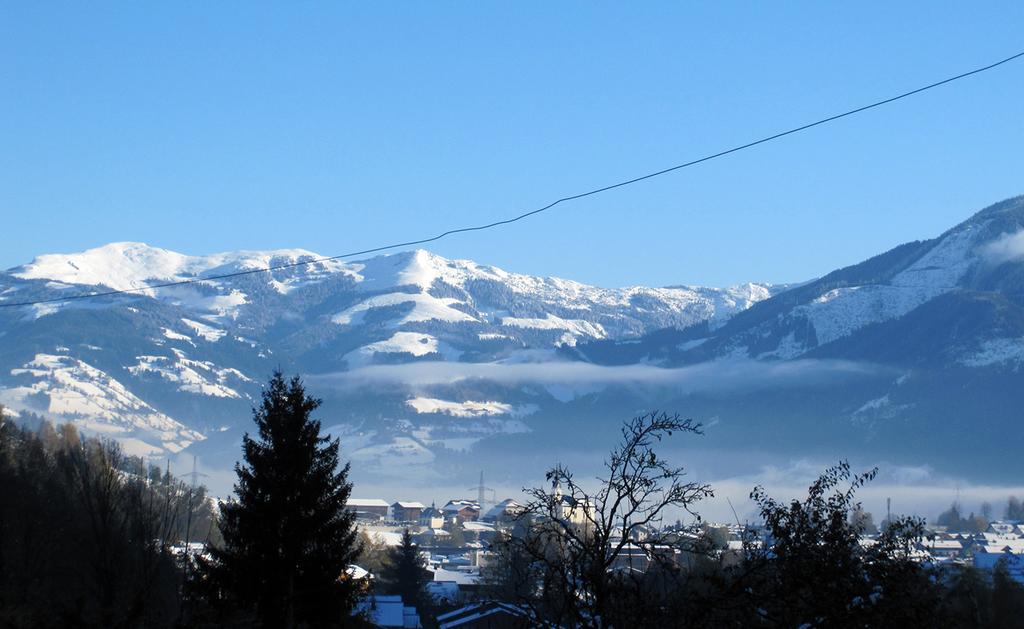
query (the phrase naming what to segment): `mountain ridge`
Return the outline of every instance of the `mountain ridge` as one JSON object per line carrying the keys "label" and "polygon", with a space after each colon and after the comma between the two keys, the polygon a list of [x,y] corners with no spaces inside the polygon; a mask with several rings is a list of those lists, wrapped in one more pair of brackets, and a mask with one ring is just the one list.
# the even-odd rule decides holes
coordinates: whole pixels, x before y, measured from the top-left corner
{"label": "mountain ridge", "polygon": [[[311,374],[417,361],[495,361],[536,349],[549,350],[589,338],[628,338],[649,330],[726,317],[773,293],[774,287],[752,283],[724,289],[698,287],[605,289],[563,279],[528,276],[465,260],[449,260],[421,249],[349,262],[319,261],[317,254],[301,249],[230,252],[194,257],[140,243],[119,242],[72,254],[48,254],[0,275],[0,300],[51,299],[69,291],[115,288],[137,291],[82,300],[6,309],[0,314],[9,333],[0,334],[0,399],[13,409],[46,415],[117,435],[143,453],[176,452],[230,424],[258,394],[258,385],[277,364]],[[145,414],[136,416],[137,430],[84,402],[75,406],[60,402],[87,389],[109,406],[118,404],[121,389],[138,393],[136,407],[147,405],[174,424],[158,430]],[[204,276],[309,260],[311,264],[220,280],[202,280]],[[152,283],[197,280],[182,286],[148,288]],[[31,366],[52,364],[49,372]],[[420,408],[452,408],[434,403]]]}
{"label": "mountain ridge", "polygon": [[[209,458],[231,456],[261,384],[274,367],[305,374],[322,388],[333,434],[341,436],[349,456],[376,474],[415,469],[422,479],[456,465],[466,451],[508,456],[497,444],[555,444],[571,439],[585,445],[596,427],[644,406],[685,409],[715,422],[709,443],[797,452],[802,448],[852,448],[921,462],[908,443],[927,442],[929,453],[955,453],[962,442],[988,451],[986,466],[1007,470],[1005,441],[979,439],[1014,424],[1024,388],[1013,386],[1024,367],[1024,196],[991,205],[934,238],[908,243],[798,285],[742,284],[723,289],[690,286],[603,288],[558,278],[521,275],[469,260],[450,260],[421,249],[349,262],[316,263],[282,270],[63,304],[0,309],[0,400],[17,411],[69,421],[120,439],[143,454],[202,452]],[[137,243],[115,243],[78,254],[50,254],[0,274],[0,301],[55,296],[96,286],[131,286],[317,256],[303,249],[190,256]],[[968,416],[977,434],[958,438],[954,424]],[[109,281],[99,274],[112,267]]]}

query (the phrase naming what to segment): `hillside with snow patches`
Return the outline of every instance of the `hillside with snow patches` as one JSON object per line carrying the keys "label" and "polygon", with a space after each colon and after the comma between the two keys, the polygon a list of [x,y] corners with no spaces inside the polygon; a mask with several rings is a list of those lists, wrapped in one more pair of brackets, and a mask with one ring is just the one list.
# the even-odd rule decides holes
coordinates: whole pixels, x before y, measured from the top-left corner
{"label": "hillside with snow patches", "polygon": [[[698,326],[686,332],[684,342],[669,345],[658,339],[600,342],[579,348],[579,354],[599,360],[618,350],[633,354],[636,344],[651,350],[645,358],[665,365],[698,363],[710,360],[735,359],[779,360],[812,357],[851,358],[873,357],[889,361],[912,363],[926,354],[930,358],[974,366],[1004,364],[1013,369],[1024,357],[1014,316],[1024,303],[1024,197],[1018,197],[989,207],[935,239],[908,243],[859,264],[839,270],[758,303],[720,325]],[[946,311],[949,320],[920,321],[920,325],[939,325],[931,337],[918,339],[919,347],[906,348],[901,360],[885,355],[886,345],[866,341],[921,317],[940,303],[959,306]],[[1000,325],[982,325],[957,318],[967,316],[970,302],[986,301],[999,307]]]}
{"label": "hillside with snow patches", "polygon": [[[420,250],[350,262],[320,261],[315,253],[299,249],[190,256],[138,243],[116,243],[79,253],[45,255],[0,275],[0,304],[117,289],[143,289],[135,293],[0,309],[0,403],[27,418],[45,417],[116,438],[132,453],[155,456],[188,452],[232,462],[260,387],[274,368],[303,375],[313,392],[324,399],[324,427],[341,438],[347,457],[380,475],[415,468],[419,478],[431,478],[443,466],[470,465],[476,456],[503,457],[571,441],[583,448],[598,430],[646,407],[676,408],[709,422],[708,447],[756,447],[787,452],[837,444],[921,462],[936,452],[985,451],[986,465],[1001,465],[1007,441],[996,436],[1018,422],[1024,393],[1024,198],[1018,197],[987,208],[934,239],[912,242],[812,281],[789,287],[750,283],[723,289],[686,286],[601,288],[563,279],[523,275],[465,260],[451,260]],[[287,264],[269,274],[245,272]],[[192,280],[189,284],[154,288],[150,286]]]}
{"label": "hillside with snow patches", "polygon": [[[78,423],[84,429],[117,437],[135,454],[174,453],[244,420],[261,383],[276,365],[308,374],[346,372],[381,365],[422,361],[500,363],[534,350],[549,351],[594,339],[628,339],[663,327],[685,327],[701,321],[719,322],[772,294],[770,285],[749,284],[723,289],[693,287],[604,289],[562,279],[533,277],[461,260],[449,260],[422,250],[351,262],[317,261],[321,256],[303,249],[190,256],[138,243],[114,243],[79,253],[43,255],[0,276],[0,302],[31,301],[112,289],[138,291],[127,294],[4,309],[0,401],[10,409]],[[456,435],[437,435],[437,443],[473,443],[480,434],[528,430],[517,417],[530,407],[483,400],[437,400],[411,395],[397,407],[407,412],[441,418],[508,416],[459,427]],[[147,287],[236,273],[241,276],[156,288]],[[430,425],[412,432],[420,436],[451,432]],[[244,273],[282,264],[290,267],[269,273]]]}

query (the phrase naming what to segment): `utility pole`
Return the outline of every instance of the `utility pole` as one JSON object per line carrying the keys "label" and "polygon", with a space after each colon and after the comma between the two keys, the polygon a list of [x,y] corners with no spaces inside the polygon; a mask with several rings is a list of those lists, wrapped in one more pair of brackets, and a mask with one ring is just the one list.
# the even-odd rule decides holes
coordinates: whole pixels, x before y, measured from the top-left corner
{"label": "utility pole", "polygon": [[481,510],[481,516],[483,515],[486,496],[486,492],[488,491],[492,492],[492,498],[496,498],[496,491],[492,488],[486,487],[484,483],[484,474],[481,470],[480,475],[479,486],[468,488],[467,491],[477,490],[478,496],[478,504]]}
{"label": "utility pole", "polygon": [[198,476],[208,476],[197,472],[197,458],[194,454],[192,472],[186,476],[190,477],[191,481],[188,492],[186,528],[184,542],[184,556],[185,560],[183,572],[187,583],[189,568],[191,562],[190,553],[190,541],[191,525],[193,510],[193,497],[197,482]]}
{"label": "utility pole", "polygon": [[195,454],[193,457],[193,468],[191,473],[184,475],[191,479],[191,488],[195,488],[197,484],[198,477],[208,477],[207,474],[197,472],[197,458]]}

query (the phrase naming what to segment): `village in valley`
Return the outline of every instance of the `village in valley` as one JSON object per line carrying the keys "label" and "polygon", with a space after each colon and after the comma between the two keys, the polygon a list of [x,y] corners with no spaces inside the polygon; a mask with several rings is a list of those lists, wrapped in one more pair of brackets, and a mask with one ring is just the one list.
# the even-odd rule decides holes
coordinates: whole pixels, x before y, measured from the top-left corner
{"label": "village in valley", "polygon": [[[495,566],[496,555],[491,545],[502,537],[516,534],[514,528],[524,517],[524,504],[512,498],[494,499],[492,490],[484,486],[482,472],[476,498],[451,498],[442,504],[378,498],[349,498],[347,505],[355,514],[364,544],[386,550],[401,545],[405,531],[409,532],[430,575],[424,592],[439,609],[450,611],[437,617],[441,627],[477,627],[480,616],[493,623],[498,618],[512,626],[531,617],[530,609],[509,601],[495,601],[487,587],[488,567]],[[610,570],[624,574],[643,574],[667,559],[682,570],[692,569],[698,559],[710,558],[722,568],[740,565],[749,550],[772,544],[763,527],[749,523],[716,523],[708,521],[687,525],[677,521],[660,529],[635,530],[632,538],[618,551]],[[958,505],[954,504],[944,525],[931,525],[909,553],[913,562],[939,569],[950,576],[968,567],[989,575],[999,567],[1013,580],[1024,585],[1024,520],[1012,519],[959,518]],[[395,595],[368,594],[359,605],[381,627],[417,627],[420,621],[416,608]],[[570,526],[585,530],[592,515],[592,506],[575,503],[555,482],[549,490]],[[859,543],[866,548],[878,542],[880,532],[871,515],[859,510],[852,515],[863,529]],[[376,575],[367,567],[353,564],[347,572],[352,577],[372,582]],[[651,538],[668,533],[681,543],[651,548],[647,531]],[[1019,509],[1019,501],[1010,497],[1008,513]],[[887,526],[890,515],[880,525]]]}

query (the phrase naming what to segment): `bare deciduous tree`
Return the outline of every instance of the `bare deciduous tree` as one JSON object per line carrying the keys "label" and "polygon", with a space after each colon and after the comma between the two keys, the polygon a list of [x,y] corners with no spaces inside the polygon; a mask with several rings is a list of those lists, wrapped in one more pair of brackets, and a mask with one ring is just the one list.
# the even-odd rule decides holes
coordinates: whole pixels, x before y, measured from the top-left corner
{"label": "bare deciduous tree", "polygon": [[604,463],[605,474],[597,478],[596,490],[590,494],[567,467],[558,464],[545,475],[552,487],[526,489],[529,498],[514,532],[496,546],[504,558],[500,588],[531,607],[537,615],[562,625],[623,625],[614,620],[628,609],[634,622],[638,613],[659,603],[655,599],[666,590],[657,586],[657,581],[678,573],[679,553],[694,551],[691,543],[676,533],[663,531],[659,524],[669,510],[683,510],[700,520],[692,508],[695,503],[713,495],[709,485],[686,480],[685,468],[674,466],[654,451],[658,444],[675,433],[702,434],[700,424],[668,413],[650,412],[623,423],[621,441]]}

